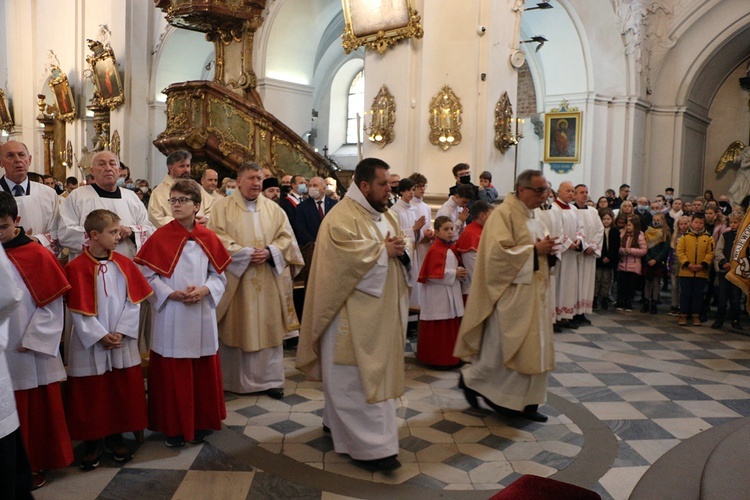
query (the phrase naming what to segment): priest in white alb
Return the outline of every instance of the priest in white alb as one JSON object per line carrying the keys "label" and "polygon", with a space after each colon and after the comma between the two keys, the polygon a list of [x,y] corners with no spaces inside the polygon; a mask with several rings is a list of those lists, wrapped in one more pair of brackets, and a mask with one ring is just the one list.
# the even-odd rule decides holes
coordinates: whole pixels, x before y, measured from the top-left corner
{"label": "priest in white alb", "polygon": [[279,205],[261,194],[262,186],[261,166],[248,162],[238,168],[236,191],[215,203],[207,227],[215,232],[229,252],[233,260],[226,272],[227,281],[226,290],[217,309],[220,345],[219,349],[225,390],[241,394],[265,391],[267,395],[275,399],[282,399],[285,376],[283,361],[283,340],[286,334],[300,328],[292,298],[291,283],[283,274],[285,268],[292,266],[292,277],[298,273],[304,262],[287,216]]}
{"label": "priest in white alb", "polygon": [[562,328],[577,329],[579,325],[573,320],[578,299],[578,253],[582,251],[583,231],[583,226],[578,217],[578,213],[574,203],[574,188],[571,182],[565,181],[560,184],[556,198],[553,203],[550,216],[557,216],[563,228],[563,238],[560,244],[560,256],[559,269],[557,273],[556,304],[556,311],[557,325]]}
{"label": "priest in white alb", "polygon": [[330,430],[336,452],[348,455],[355,460],[369,463],[381,471],[393,470],[401,465],[397,457],[399,446],[395,401],[404,393],[404,347],[409,301],[408,281],[413,279],[411,263],[398,219],[387,207],[389,191],[389,165],[377,158],[366,158],[357,165],[352,183],[346,195],[324,219],[319,231],[309,278],[297,356],[297,367],[313,380],[322,380],[325,403],[323,418],[324,429]]}
{"label": "priest in white alb", "polygon": [[145,241],[156,230],[149,221],[146,209],[141,201],[132,190],[119,188],[117,184],[120,168],[119,158],[110,151],[99,151],[92,159],[91,173],[95,176],[93,184],[77,188],[61,203],[60,207],[57,237],[61,246],[70,250],[70,261],[81,253],[85,240],[84,222],[88,214],[96,209],[107,209],[117,214],[121,220],[120,234],[121,238],[116,251],[132,259]]}
{"label": "priest in white alb", "polygon": [[16,199],[20,219],[20,226],[24,228],[27,236],[41,244],[55,253],[59,252],[54,227],[58,210],[58,197],[55,190],[43,184],[31,182],[28,175],[32,157],[24,143],[11,140],[0,146],[0,164],[6,172],[0,179],[0,189],[13,195]]}
{"label": "priest in white alb", "polygon": [[591,324],[590,320],[584,314],[591,313],[593,309],[593,304],[596,268],[596,259],[601,257],[604,228],[597,209],[586,204],[588,200],[588,189],[586,185],[580,184],[575,187],[575,203],[579,220],[583,227],[582,251],[578,253],[578,294],[573,321],[580,325]]}
{"label": "priest in white alb", "polygon": [[[148,218],[157,229],[169,223],[174,219],[168,201],[172,187],[178,179],[191,179],[191,164],[192,154],[185,150],[180,150],[170,153],[167,157],[166,162],[168,171],[162,182],[155,187],[150,196],[148,206]],[[204,226],[207,222],[207,217],[216,198],[201,187],[201,200],[200,209],[196,217],[196,222]]]}
{"label": "priest in white alb", "polygon": [[515,184],[515,193],[509,193],[502,204],[494,210],[485,224],[479,246],[475,271],[454,354],[471,363],[461,369],[459,384],[471,406],[478,409],[480,396],[493,410],[504,416],[520,417],[539,422],[545,422],[548,418],[537,410],[546,399],[548,373],[554,369],[553,333],[548,301],[549,272],[548,257],[555,252],[557,243],[533,211],[547,199],[547,182],[541,171],[527,170],[520,174]]}

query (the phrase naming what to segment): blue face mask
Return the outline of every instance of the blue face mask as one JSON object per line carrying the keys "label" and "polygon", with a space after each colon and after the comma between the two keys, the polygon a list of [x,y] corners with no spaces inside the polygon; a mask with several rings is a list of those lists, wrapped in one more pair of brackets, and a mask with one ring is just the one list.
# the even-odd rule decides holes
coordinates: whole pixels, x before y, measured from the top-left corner
{"label": "blue face mask", "polygon": [[129,183],[125,185],[126,188],[132,190],[134,189],[134,185],[133,183]]}
{"label": "blue face mask", "polygon": [[125,179],[123,178],[118,178],[116,182],[116,185],[119,187],[123,187],[125,183]]}
{"label": "blue face mask", "polygon": [[302,195],[306,194],[308,190],[306,185],[305,184],[301,184],[297,187],[297,191]]}
{"label": "blue face mask", "polygon": [[638,205],[636,208],[638,212],[644,213],[648,208],[649,207],[645,206]]}
{"label": "blue face mask", "polygon": [[226,195],[229,196],[234,192],[234,189],[228,188],[226,190]]}

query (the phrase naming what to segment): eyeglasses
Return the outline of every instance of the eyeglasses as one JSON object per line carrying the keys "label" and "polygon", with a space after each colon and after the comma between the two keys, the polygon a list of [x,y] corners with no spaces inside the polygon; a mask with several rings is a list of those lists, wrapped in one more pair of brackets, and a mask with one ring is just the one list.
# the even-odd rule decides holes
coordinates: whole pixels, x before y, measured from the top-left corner
{"label": "eyeglasses", "polygon": [[547,186],[535,188],[528,186],[519,186],[523,188],[534,191],[537,195],[540,195],[548,191],[550,189]]}
{"label": "eyeglasses", "polygon": [[182,205],[193,200],[187,197],[180,197],[178,198],[170,198],[167,200],[170,205],[174,205],[178,204]]}

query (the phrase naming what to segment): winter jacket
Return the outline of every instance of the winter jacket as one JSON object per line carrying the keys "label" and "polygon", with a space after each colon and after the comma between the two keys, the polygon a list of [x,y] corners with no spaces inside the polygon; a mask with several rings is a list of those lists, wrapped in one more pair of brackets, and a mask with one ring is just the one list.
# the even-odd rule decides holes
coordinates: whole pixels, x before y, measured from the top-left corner
{"label": "winter jacket", "polygon": [[[678,276],[681,277],[709,278],[709,270],[713,263],[714,255],[714,241],[712,237],[705,232],[695,233],[691,229],[683,236],[680,239],[677,246],[677,255],[680,265]],[[702,269],[698,271],[691,271],[687,266],[691,264],[701,264]]]}
{"label": "winter jacket", "polygon": [[647,251],[647,247],[645,239],[641,232],[637,233],[638,243],[638,247],[630,248],[633,235],[627,234],[624,230],[621,234],[620,257],[617,269],[622,272],[630,272],[640,275],[642,272],[642,264],[641,260]]}

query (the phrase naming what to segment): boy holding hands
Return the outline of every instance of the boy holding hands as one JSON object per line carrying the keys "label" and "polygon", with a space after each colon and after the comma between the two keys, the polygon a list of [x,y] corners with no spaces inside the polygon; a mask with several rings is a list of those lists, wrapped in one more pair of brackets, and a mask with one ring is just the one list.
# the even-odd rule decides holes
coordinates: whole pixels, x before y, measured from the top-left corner
{"label": "boy holding hands", "polygon": [[131,259],[114,251],[120,240],[120,219],[117,214],[105,209],[96,209],[85,218],[84,227],[88,240],[83,252],[65,267],[68,278],[73,287],[67,299],[73,325],[68,350],[69,354],[67,396],[67,416],[70,435],[74,440],[84,440],[84,454],[79,465],[84,471],[97,468],[102,451],[101,440],[117,462],[128,462],[134,453],[123,441],[122,432],[140,431],[147,426],[146,402],[138,343],[140,303],[152,294],[150,286]]}

